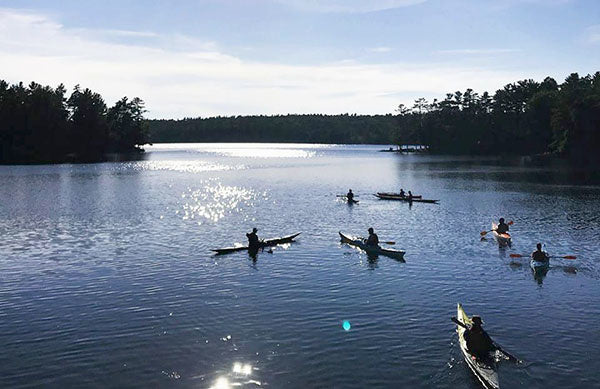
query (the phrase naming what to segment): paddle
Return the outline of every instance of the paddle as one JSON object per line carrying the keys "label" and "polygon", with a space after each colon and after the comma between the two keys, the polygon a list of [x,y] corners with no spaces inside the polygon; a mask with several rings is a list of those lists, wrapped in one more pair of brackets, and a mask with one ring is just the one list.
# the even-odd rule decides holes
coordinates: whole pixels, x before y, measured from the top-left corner
{"label": "paddle", "polygon": [[[336,195],[336,197],[347,197],[347,195],[338,195],[340,194]],[[361,197],[358,195],[354,195],[354,197]]]}
{"label": "paddle", "polygon": [[[486,234],[490,232],[495,231],[496,230],[491,230],[487,231],[484,231],[480,232],[481,237],[482,236],[485,236]],[[514,221],[510,221],[506,224],[509,225],[513,225],[514,223]]]}
{"label": "paddle", "polygon": [[[548,256],[548,258],[558,258],[574,260],[577,259],[575,255],[558,256],[552,255],[554,256]],[[510,254],[510,256],[511,258],[515,258],[530,257],[530,255],[526,255],[513,253],[514,254]]]}
{"label": "paddle", "polygon": [[451,320],[456,324],[468,330],[470,328],[467,326],[463,323],[459,321],[458,320],[456,317],[451,317]]}
{"label": "paddle", "polygon": [[[495,342],[493,342],[494,347],[503,354],[511,361],[517,363],[521,363],[522,361],[515,357],[511,354],[507,352],[503,349]],[[458,325],[468,330],[471,329],[463,323],[459,321],[456,317],[452,317],[451,320]]]}

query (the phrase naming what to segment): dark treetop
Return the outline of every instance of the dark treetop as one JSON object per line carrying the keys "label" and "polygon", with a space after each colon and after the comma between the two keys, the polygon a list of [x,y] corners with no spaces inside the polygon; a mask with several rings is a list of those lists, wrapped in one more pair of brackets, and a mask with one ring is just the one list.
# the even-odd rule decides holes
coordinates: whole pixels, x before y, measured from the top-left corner
{"label": "dark treetop", "polygon": [[581,77],[574,72],[561,85],[549,77],[542,81],[524,80],[509,84],[492,95],[487,92],[479,94],[471,90],[447,94],[445,100],[429,102],[420,97],[411,109],[400,104],[395,115],[293,115],[192,118],[180,120],[149,120],[152,142],[279,142],[411,144],[415,143],[430,145],[430,152],[452,154],[505,154],[528,155],[548,153],[565,156],[582,163],[592,162],[599,155],[596,151],[600,145],[600,71],[592,75]]}
{"label": "dark treetop", "polygon": [[124,153],[141,151],[138,146],[148,143],[147,136],[147,123],[143,116],[145,111],[143,101],[137,97],[129,101],[125,96],[109,109],[100,95],[89,90],[76,86],[68,99],[63,85],[53,88],[32,83],[26,88],[22,83],[11,85],[0,79],[0,163],[50,163],[72,161],[100,161],[105,159],[107,153]]}

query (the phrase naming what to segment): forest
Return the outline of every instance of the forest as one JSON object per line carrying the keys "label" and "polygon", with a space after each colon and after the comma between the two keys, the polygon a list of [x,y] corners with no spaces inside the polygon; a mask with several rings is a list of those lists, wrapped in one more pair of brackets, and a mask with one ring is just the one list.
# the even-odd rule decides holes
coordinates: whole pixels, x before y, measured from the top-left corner
{"label": "forest", "polygon": [[150,120],[150,135],[153,142],[300,142],[323,143],[428,144],[430,152],[438,154],[489,155],[556,155],[586,164],[600,160],[598,149],[600,145],[600,71],[583,77],[574,72],[561,84],[549,77],[540,82],[529,79],[507,84],[492,95],[488,92],[478,93],[470,89],[447,94],[444,99],[429,101],[423,98],[417,99],[411,108],[400,104],[394,115],[317,115],[234,116],[230,117],[188,118],[180,120]]}
{"label": "forest", "polygon": [[494,93],[478,93],[470,89],[447,94],[443,100],[418,98],[410,108],[400,104],[393,115],[358,115],[354,114],[326,115],[319,114],[193,118],[178,120],[146,120],[144,102],[139,98],[123,98],[109,108],[98,93],[76,86],[68,97],[64,85],[54,88],[33,83],[26,87],[22,83],[11,85],[0,79],[0,163],[92,162],[105,160],[107,154],[139,152],[142,145],[151,142],[272,142],[375,144],[428,144],[430,153],[472,155],[535,155],[564,157],[583,165],[600,162],[600,71],[583,77],[574,72],[560,84],[549,77],[540,82],[529,79],[508,84]]}
{"label": "forest", "polygon": [[0,79],[0,163],[6,164],[27,163],[88,162],[104,161],[108,153],[128,153],[141,151],[140,146],[148,142],[148,123],[144,117],[145,110],[143,101],[138,98],[129,99],[124,97],[109,108],[99,93],[76,86],[68,98],[64,85],[54,88],[33,82],[26,87],[22,83],[11,85]]}

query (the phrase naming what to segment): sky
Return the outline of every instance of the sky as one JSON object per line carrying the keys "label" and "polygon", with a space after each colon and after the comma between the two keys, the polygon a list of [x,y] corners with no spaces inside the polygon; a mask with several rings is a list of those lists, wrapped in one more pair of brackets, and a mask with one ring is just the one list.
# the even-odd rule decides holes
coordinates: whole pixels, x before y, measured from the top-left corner
{"label": "sky", "polygon": [[399,104],[411,106],[418,97],[443,99],[446,93],[471,88],[478,92],[494,92],[508,83],[523,79],[542,80],[548,75],[560,82],[571,73],[589,74],[600,70],[600,0],[171,0],[88,0],[0,0],[0,78],[10,83],[34,81],[46,85],[56,86],[62,83],[70,89],[78,84],[101,94],[109,105],[124,96],[142,98],[146,103],[148,118],[173,118],[263,114],[313,113],[336,114],[341,113],[374,114],[393,113]]}

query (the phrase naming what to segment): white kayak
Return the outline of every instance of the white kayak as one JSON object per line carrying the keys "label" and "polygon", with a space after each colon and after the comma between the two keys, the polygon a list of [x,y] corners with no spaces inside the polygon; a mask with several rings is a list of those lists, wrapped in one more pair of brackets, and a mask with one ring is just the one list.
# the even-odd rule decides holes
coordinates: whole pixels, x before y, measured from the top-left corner
{"label": "white kayak", "polygon": [[[457,324],[457,329],[460,347],[465,361],[475,376],[486,389],[495,389],[499,388],[499,381],[496,364],[492,359],[491,363],[488,363],[474,359],[467,349],[467,345],[464,336],[466,329]],[[465,313],[460,303],[457,306],[457,320],[469,327],[472,323],[471,319]]]}
{"label": "white kayak", "polygon": [[404,261],[403,256],[404,258],[405,251],[401,250],[389,249],[383,248],[379,246],[370,246],[366,245],[362,239],[348,235],[339,232],[340,237],[342,242],[359,248],[363,250],[369,254],[376,255],[381,255],[386,256],[397,259],[397,260]]}
{"label": "white kayak", "polygon": [[493,234],[497,241],[500,245],[510,245],[511,243],[511,236],[509,233],[505,233],[499,234],[496,230],[498,226],[496,223],[492,223],[492,228]]}

